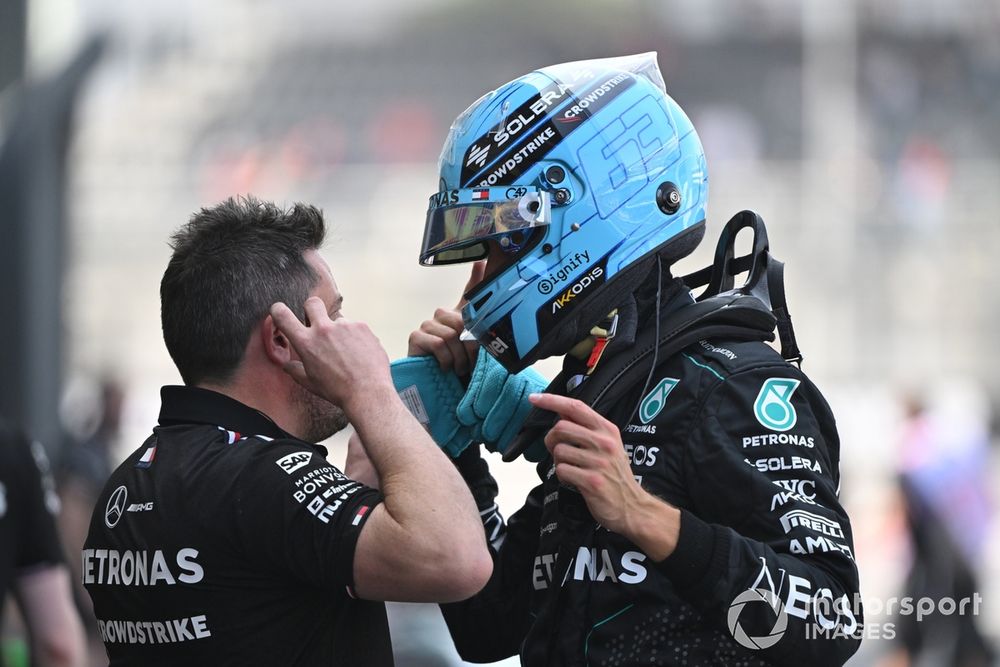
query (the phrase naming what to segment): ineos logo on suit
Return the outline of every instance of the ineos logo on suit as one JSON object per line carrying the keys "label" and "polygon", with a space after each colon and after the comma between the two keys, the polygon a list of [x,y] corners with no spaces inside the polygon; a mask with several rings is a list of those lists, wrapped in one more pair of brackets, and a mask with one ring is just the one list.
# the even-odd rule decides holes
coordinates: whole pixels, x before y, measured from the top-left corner
{"label": "ineos logo on suit", "polygon": [[110,497],[106,507],[105,516],[105,524],[110,528],[114,528],[120,520],[124,512],[127,499],[127,488],[123,485],[116,488]]}

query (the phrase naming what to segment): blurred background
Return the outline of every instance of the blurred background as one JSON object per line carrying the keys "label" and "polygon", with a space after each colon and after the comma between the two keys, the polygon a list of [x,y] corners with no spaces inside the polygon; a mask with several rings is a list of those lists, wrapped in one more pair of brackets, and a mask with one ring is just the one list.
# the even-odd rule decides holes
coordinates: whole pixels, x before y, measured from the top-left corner
{"label": "blurred background", "polygon": [[[708,236],[700,249],[678,266],[678,275],[708,264],[719,229],[734,212],[752,207],[768,222],[772,252],[786,263],[787,290],[807,371],[833,405],[842,437],[842,498],[852,517],[864,600],[910,595],[982,595],[979,616],[910,620],[869,608],[867,638],[850,665],[971,664],[969,635],[1000,635],[1000,541],[995,517],[1000,358],[994,346],[1000,321],[1000,292],[992,263],[1000,253],[1000,8],[996,0],[648,0],[509,2],[267,0],[1,0],[0,10],[0,299],[9,324],[0,329],[0,412],[28,428],[50,450],[63,499],[63,539],[74,568],[94,498],[111,468],[142,441],[156,420],[160,385],[180,382],[160,339],[158,283],[169,255],[168,235],[200,207],[242,192],[283,203],[306,201],[323,207],[332,231],[324,253],[346,298],[345,313],[371,323],[392,357],[404,356],[407,334],[440,305],[453,306],[465,281],[465,268],[419,268],[417,260],[427,196],[437,189],[436,159],[451,120],[485,92],[533,68],[566,61],[656,50],[669,93],[688,111],[705,144],[711,178]],[[460,665],[434,608],[394,604],[390,611],[399,665]],[[495,463],[505,515],[515,511],[534,481],[532,466]],[[342,462],[347,438],[331,442],[331,460]],[[8,654],[19,640],[17,624],[6,623]]]}

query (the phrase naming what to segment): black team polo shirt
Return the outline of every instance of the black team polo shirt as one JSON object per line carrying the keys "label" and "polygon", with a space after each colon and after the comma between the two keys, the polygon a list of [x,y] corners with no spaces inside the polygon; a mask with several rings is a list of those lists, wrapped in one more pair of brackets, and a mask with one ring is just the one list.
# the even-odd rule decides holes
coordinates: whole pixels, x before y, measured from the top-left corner
{"label": "black team polo shirt", "polygon": [[350,479],[326,460],[326,448],[293,438],[263,414],[222,394],[199,388],[164,386],[159,423],[150,437],[115,470],[97,501],[83,552],[83,582],[93,600],[100,632],[112,665],[268,665],[393,665],[384,604],[353,597],[353,562],[357,539],[373,508],[383,500],[380,492]]}

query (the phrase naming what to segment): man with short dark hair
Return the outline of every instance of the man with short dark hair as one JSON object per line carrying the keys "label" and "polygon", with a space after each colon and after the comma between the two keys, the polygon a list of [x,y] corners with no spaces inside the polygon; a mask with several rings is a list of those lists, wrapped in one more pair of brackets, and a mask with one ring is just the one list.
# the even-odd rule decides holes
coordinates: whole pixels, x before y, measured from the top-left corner
{"label": "man with short dark hair", "polygon": [[[326,232],[321,212],[300,203],[287,211],[247,196],[201,211],[173,237],[173,254],[161,283],[161,311],[165,343],[186,385],[163,388],[159,424],[148,439],[113,473],[95,509],[83,555],[83,575],[112,664],[175,665],[185,660],[214,665],[391,665],[392,660],[384,609],[381,600],[440,601],[463,599],[479,590],[491,574],[491,563],[473,500],[460,477],[395,394],[384,349],[365,324],[347,320],[342,313],[343,298],[318,250]],[[317,444],[350,422],[356,430],[350,446],[364,451],[380,481],[380,491],[366,486],[325,462],[326,450]]]}

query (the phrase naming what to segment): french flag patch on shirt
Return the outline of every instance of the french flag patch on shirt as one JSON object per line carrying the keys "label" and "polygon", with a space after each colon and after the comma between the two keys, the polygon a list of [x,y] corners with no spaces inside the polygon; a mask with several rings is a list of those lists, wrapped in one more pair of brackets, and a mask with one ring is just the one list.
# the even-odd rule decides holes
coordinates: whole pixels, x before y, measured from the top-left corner
{"label": "french flag patch on shirt", "polygon": [[224,428],[221,426],[216,427],[225,433],[227,437],[227,442],[231,445],[236,443],[245,438],[243,438],[239,432],[232,431]]}
{"label": "french flag patch on shirt", "polygon": [[358,526],[361,522],[365,515],[368,511],[370,509],[369,506],[361,506],[358,511],[352,522],[352,526]]}
{"label": "french flag patch on shirt", "polygon": [[149,468],[155,459],[157,447],[155,445],[146,449],[136,465],[136,468]]}

